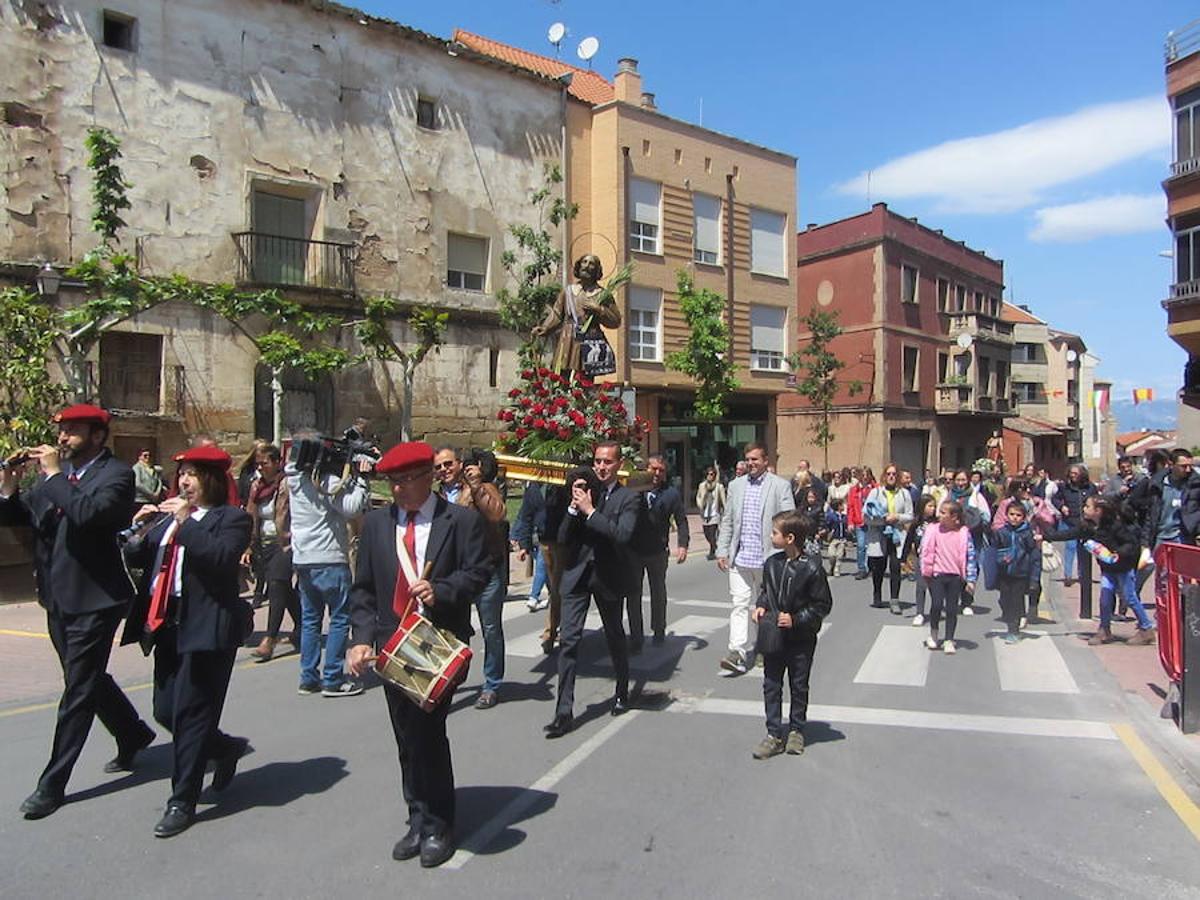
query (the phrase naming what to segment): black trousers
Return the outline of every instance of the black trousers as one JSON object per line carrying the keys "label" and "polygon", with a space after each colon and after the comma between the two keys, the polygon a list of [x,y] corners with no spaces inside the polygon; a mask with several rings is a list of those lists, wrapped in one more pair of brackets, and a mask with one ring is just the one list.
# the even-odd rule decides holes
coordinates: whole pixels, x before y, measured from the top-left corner
{"label": "black trousers", "polygon": [[1026,615],[1026,596],[1031,594],[1028,578],[1015,578],[1003,575],[997,575],[997,582],[1002,618],[1007,627],[1008,633],[1015,634],[1019,631],[1019,619]]}
{"label": "black trousers", "polygon": [[452,761],[446,726],[452,695],[448,696],[432,711],[424,712],[398,689],[385,682],[383,689],[398,751],[402,780],[402,792],[407,808],[409,826],[423,836],[448,833],[453,829],[455,818],[455,788]]}
{"label": "black trousers", "polygon": [[716,553],[719,528],[719,524],[706,524],[702,526],[704,535],[709,545],[709,555],[714,557]]}
{"label": "black trousers", "polygon": [[63,669],[64,689],[60,700],[50,759],[38,782],[38,788],[57,797],[63,795],[72,770],[86,741],[93,719],[97,717],[116,740],[118,751],[135,744],[145,733],[146,727],[127,697],[106,671],[116,631],[125,611],[120,607],[101,612],[69,616],[47,611],[48,632]]}
{"label": "black trousers", "polygon": [[650,589],[651,629],[655,635],[665,634],[667,601],[666,578],[669,562],[669,554],[665,551],[648,556],[632,553],[628,556],[632,572],[632,580],[626,600],[630,640],[640,644],[644,638],[644,623],[642,605],[642,586],[648,576]]}
{"label": "black trousers", "polygon": [[944,612],[946,621],[945,638],[953,641],[956,631],[960,597],[964,592],[964,580],[956,574],[938,574],[926,579],[930,600],[930,608],[929,623],[932,635],[936,635]]}
{"label": "black trousers", "polygon": [[[803,632],[785,641],[783,651],[764,656],[763,677],[763,691],[767,730],[770,735],[784,740],[790,731],[802,732],[806,722],[809,694],[810,673],[817,640],[816,633]],[[783,726],[782,713],[783,684],[785,673],[788,679],[790,698],[789,722],[787,727]]]}
{"label": "black trousers", "polygon": [[1079,601],[1079,618],[1084,620],[1092,617],[1092,582],[1093,558],[1091,554],[1085,547],[1084,542],[1078,541],[1076,548],[1076,554],[1078,561],[1079,587],[1080,592]]}
{"label": "black trousers", "polygon": [[258,552],[262,556],[261,577],[266,582],[266,595],[269,606],[267,626],[267,636],[277,640],[281,629],[285,610],[289,615],[293,624],[293,633],[298,637],[301,627],[301,615],[299,595],[293,584],[292,555],[290,551],[283,551],[277,542],[262,542]]}
{"label": "black trousers", "polygon": [[154,661],[154,718],[173,734],[173,764],[171,801],[194,807],[201,793],[204,771],[208,760],[225,756],[236,750],[237,742],[218,727],[236,655],[236,648],[183,653],[177,651],[175,628],[166,628],[155,638]]}
{"label": "black trousers", "polygon": [[895,601],[899,600],[902,576],[901,569],[902,562],[897,553],[897,545],[891,537],[883,536],[881,540],[884,552],[882,557],[868,557],[868,567],[872,577],[873,589],[873,602],[877,604],[882,602],[882,585],[886,569],[889,576],[889,582],[890,600]]}
{"label": "black trousers", "polygon": [[557,715],[569,715],[573,713],[575,683],[578,665],[579,646],[583,636],[585,622],[593,594],[601,617],[610,656],[614,666],[616,682],[615,696],[627,700],[629,675],[628,652],[622,621],[622,599],[593,577],[590,591],[564,593],[562,603],[562,617],[559,638]]}

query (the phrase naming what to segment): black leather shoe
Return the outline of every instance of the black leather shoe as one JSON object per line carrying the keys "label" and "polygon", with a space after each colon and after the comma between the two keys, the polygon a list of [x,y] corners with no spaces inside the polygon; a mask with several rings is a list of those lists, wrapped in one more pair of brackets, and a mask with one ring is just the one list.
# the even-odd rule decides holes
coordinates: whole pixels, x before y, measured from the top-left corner
{"label": "black leather shoe", "polygon": [[638,655],[643,651],[644,645],[644,638],[632,638],[629,643],[629,655]]}
{"label": "black leather shoe", "polygon": [[155,826],[153,832],[156,838],[168,838],[176,835],[188,829],[194,821],[194,810],[183,803],[173,802],[169,803],[163,816]]}
{"label": "black leather shoe", "polygon": [[133,763],[138,753],[147,747],[154,741],[155,732],[143,723],[139,723],[142,727],[138,736],[134,742],[124,747],[119,747],[116,757],[105,764],[103,771],[108,774],[133,771]]}
{"label": "black leather shoe", "polygon": [[569,714],[561,714],[555,716],[553,720],[543,728],[547,739],[553,739],[561,737],[570,732],[573,727],[573,716]]}
{"label": "black leather shoe", "polygon": [[619,697],[616,697],[611,708],[610,713],[613,717],[621,715],[629,711],[630,707],[627,699]]}
{"label": "black leather shoe", "polygon": [[422,851],[422,838],[418,829],[411,827],[407,834],[394,845],[392,856],[394,860],[402,861],[414,858]]}
{"label": "black leather shoe", "polygon": [[219,792],[228,787],[235,774],[238,761],[252,749],[247,738],[234,738],[229,753],[215,760],[211,786],[213,790]]}
{"label": "black leather shoe", "polygon": [[662,633],[655,633],[652,638],[652,644],[655,646],[660,646],[664,644],[665,640],[665,635]]}
{"label": "black leather shoe", "polygon": [[421,842],[420,849],[420,863],[422,867],[429,868],[436,867],[449,860],[454,853],[456,848],[449,834],[435,835],[426,836]]}
{"label": "black leather shoe", "polygon": [[55,812],[64,802],[63,797],[38,788],[21,804],[20,810],[26,820],[37,820],[48,816]]}

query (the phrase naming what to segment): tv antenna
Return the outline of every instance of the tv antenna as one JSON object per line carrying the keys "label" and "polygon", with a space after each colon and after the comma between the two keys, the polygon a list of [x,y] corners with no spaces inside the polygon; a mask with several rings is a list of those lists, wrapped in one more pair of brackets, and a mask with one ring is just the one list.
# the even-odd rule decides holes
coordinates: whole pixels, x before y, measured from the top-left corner
{"label": "tv antenna", "polygon": [[591,69],[591,60],[599,50],[600,42],[595,36],[588,36],[583,39],[578,46],[576,51],[579,58],[584,61],[588,62],[589,70]]}
{"label": "tv antenna", "polygon": [[561,22],[555,22],[549,28],[547,36],[548,41],[555,47],[556,55],[558,55],[561,43],[567,32],[565,24]]}

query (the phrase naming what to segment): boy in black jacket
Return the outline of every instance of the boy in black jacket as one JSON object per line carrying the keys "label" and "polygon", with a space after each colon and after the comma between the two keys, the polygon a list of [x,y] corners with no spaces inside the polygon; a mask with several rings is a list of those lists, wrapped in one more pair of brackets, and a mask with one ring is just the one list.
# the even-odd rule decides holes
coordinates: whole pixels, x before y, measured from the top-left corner
{"label": "boy in black jacket", "polygon": [[1007,507],[1005,524],[995,532],[994,538],[997,561],[997,581],[1003,618],[1008,628],[1004,639],[1007,644],[1016,644],[1019,640],[1019,633],[1026,621],[1026,597],[1032,595],[1036,587],[1040,586],[1041,568],[1041,548],[1028,524],[1024,505],[1016,500]]}
{"label": "boy in black jacket", "polygon": [[[826,576],[821,566],[806,558],[803,552],[808,531],[808,520],[793,511],[785,511],[773,516],[771,539],[773,547],[784,552],[771,554],[764,562],[761,591],[752,617],[758,625],[758,652],[764,656],[764,699],[768,734],[751,755],[756,759],[766,759],[784,752],[799,756],[804,750],[803,729],[806,721],[811,665],[822,620],[831,611],[832,599]],[[783,677],[786,671],[789,680],[791,701],[789,723],[784,725],[782,718]]]}

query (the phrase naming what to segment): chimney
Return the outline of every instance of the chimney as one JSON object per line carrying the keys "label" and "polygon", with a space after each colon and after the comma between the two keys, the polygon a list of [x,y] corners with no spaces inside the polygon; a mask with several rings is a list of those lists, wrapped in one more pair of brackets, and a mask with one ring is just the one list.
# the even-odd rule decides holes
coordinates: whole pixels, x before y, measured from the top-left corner
{"label": "chimney", "polygon": [[627,57],[618,60],[618,70],[614,78],[615,96],[617,100],[637,105],[642,102],[642,79],[637,69],[638,63],[634,58]]}
{"label": "chimney", "polygon": [[655,102],[655,94],[648,92],[642,92],[641,97],[641,106],[646,109],[653,110],[657,110]]}

